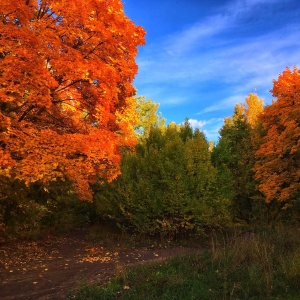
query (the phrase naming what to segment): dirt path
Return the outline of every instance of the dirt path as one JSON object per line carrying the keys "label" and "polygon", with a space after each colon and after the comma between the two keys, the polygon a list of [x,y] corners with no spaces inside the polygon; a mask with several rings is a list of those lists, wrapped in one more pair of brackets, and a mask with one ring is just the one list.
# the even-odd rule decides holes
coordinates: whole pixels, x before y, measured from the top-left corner
{"label": "dirt path", "polygon": [[86,240],[84,233],[80,232],[71,236],[42,242],[28,243],[20,243],[0,246],[0,300],[16,299],[20,300],[25,299],[65,299],[67,292],[82,283],[103,281],[107,280],[115,274],[116,270],[121,269],[126,266],[161,260],[174,256],[201,251],[200,249],[196,248],[175,247],[166,249],[160,248],[153,249],[141,248],[135,248],[123,250],[116,247],[102,245],[98,242],[91,242]]}

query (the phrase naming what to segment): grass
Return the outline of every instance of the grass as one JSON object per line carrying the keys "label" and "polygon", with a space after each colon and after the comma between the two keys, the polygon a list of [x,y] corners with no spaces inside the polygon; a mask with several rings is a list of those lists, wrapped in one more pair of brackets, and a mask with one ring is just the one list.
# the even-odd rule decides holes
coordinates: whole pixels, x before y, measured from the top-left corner
{"label": "grass", "polygon": [[262,231],[258,233],[236,234],[230,236],[211,234],[211,251],[201,255],[179,257],[160,263],[144,265],[132,268],[122,268],[117,273],[115,279],[104,284],[85,285],[70,294],[69,298],[78,300],[109,299],[151,300],[160,299],[164,300],[171,299],[185,300],[198,299],[204,300],[209,299],[277,299],[287,300],[300,299],[300,250],[299,229],[288,229],[283,227],[272,231]]}

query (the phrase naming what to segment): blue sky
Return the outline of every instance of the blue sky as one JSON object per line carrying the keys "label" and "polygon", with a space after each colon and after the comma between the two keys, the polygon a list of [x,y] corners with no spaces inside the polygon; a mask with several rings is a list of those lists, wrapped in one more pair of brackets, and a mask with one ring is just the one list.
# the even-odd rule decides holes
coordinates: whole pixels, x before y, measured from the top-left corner
{"label": "blue sky", "polygon": [[270,92],[273,79],[277,79],[286,66],[300,68],[300,0],[144,0],[123,0],[126,15],[138,25],[143,26],[147,33],[145,46],[139,48],[139,53],[137,59],[139,70],[134,82],[139,94],[160,104],[159,110],[167,121],[183,122],[185,118],[189,118],[192,125],[203,130],[209,140],[218,141],[218,132],[223,123],[223,118],[232,115],[235,104],[244,101],[249,93],[256,92],[267,104],[271,104],[272,96]]}

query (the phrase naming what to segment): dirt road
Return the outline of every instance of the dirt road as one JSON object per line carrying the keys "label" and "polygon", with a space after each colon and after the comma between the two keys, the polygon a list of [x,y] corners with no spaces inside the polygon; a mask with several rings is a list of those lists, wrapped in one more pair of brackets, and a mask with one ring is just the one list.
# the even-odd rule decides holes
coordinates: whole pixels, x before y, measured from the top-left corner
{"label": "dirt road", "polygon": [[84,233],[80,232],[66,237],[57,238],[38,242],[33,242],[11,243],[7,245],[0,245],[0,300],[16,299],[20,300],[27,299],[65,299],[68,292],[83,283],[105,281],[114,276],[115,272],[127,266],[155,261],[163,260],[170,257],[201,251],[197,248],[174,247],[168,248],[153,248],[149,249],[145,247],[126,249],[121,249],[118,245],[110,246],[105,246],[98,242],[93,242],[86,240]]}

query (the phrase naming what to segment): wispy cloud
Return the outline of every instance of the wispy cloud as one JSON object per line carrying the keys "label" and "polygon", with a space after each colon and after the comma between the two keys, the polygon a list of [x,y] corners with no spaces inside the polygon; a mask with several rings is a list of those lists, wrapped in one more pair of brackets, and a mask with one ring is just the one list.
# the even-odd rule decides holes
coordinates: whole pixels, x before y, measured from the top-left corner
{"label": "wispy cloud", "polygon": [[235,95],[219,100],[221,101],[218,101],[214,104],[210,106],[206,107],[202,110],[196,113],[198,115],[202,115],[211,112],[213,112],[227,109],[232,108],[238,103],[243,102],[244,98],[245,99],[244,95]]}
{"label": "wispy cloud", "polygon": [[[254,37],[234,44],[223,45],[217,49],[215,45],[207,51],[190,53],[177,55],[171,55],[163,51],[152,58],[151,61],[145,61],[143,56],[139,57],[138,63],[142,72],[148,75],[138,79],[141,84],[169,82],[171,80],[178,80],[180,85],[184,83],[179,81],[186,81],[190,83],[197,81],[207,81],[210,79],[218,78],[227,82],[235,82],[240,81],[240,76],[253,78],[256,77],[265,78],[265,76],[277,74],[283,65],[293,65],[300,62],[299,50],[300,42],[298,31],[288,34],[283,30],[258,37]],[[169,46],[170,49],[180,46],[171,44]]]}
{"label": "wispy cloud", "polygon": [[[139,65],[139,72],[136,83],[141,93],[146,95],[161,103],[164,107],[177,105],[179,109],[184,110],[183,103],[194,104],[190,97],[195,97],[195,94],[206,95],[201,98],[197,98],[196,109],[191,117],[208,114],[215,112],[216,116],[229,115],[228,111],[232,111],[235,104],[243,101],[248,94],[255,91],[268,102],[272,97],[269,91],[272,87],[272,80],[277,78],[286,66],[300,65],[300,41],[299,37],[300,23],[295,17],[279,26],[273,26],[273,18],[281,17],[282,0],[239,0],[231,1],[229,5],[221,7],[216,13],[196,22],[188,27],[173,33],[152,44],[147,45],[140,54],[137,61]],[[211,135],[216,135],[218,130],[213,128],[213,124],[205,123],[205,131]],[[269,13],[269,20],[257,20],[259,15],[261,19],[260,8]],[[259,27],[256,32],[253,28],[255,24]],[[249,21],[254,20],[254,25]],[[188,115],[184,112],[184,118]]]}

